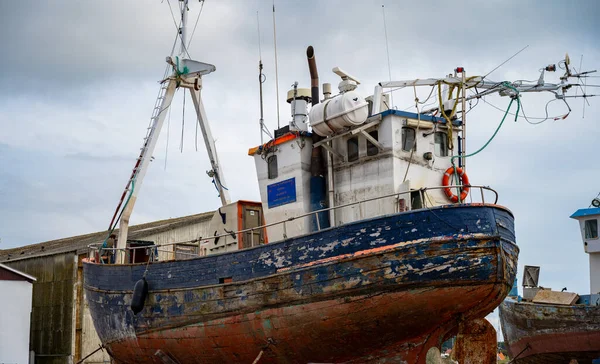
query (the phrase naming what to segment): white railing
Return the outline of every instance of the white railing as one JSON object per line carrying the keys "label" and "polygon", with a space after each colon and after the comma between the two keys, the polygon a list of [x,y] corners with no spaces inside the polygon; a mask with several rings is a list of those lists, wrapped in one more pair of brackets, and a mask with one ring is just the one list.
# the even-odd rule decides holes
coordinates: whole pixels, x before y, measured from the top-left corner
{"label": "white railing", "polygon": [[[172,256],[169,260],[175,259],[175,254],[190,256],[190,258],[207,255],[201,244],[218,238],[246,233],[250,231],[251,241],[251,246],[255,247],[254,240],[255,232],[260,232],[269,227],[282,225],[284,239],[287,239],[287,228],[286,224],[299,219],[316,217],[317,231],[321,230],[318,214],[327,213],[331,210],[335,210],[353,206],[358,206],[360,214],[360,219],[364,219],[362,206],[366,203],[393,197],[396,197],[399,203],[396,204],[395,212],[399,212],[412,210],[412,199],[408,199],[409,205],[402,207],[400,201],[404,200],[401,196],[418,192],[420,194],[422,206],[427,209],[439,205],[432,205],[426,191],[435,190],[442,190],[448,188],[447,186],[437,186],[411,190],[396,193],[357,201],[313,211],[283,220],[267,224],[257,227],[240,230],[233,234],[229,233],[206,237],[202,237],[193,240],[157,245],[122,248],[121,249],[115,248],[102,247],[103,243],[89,244],[88,259],[104,263],[113,261],[117,251],[124,251],[127,261],[132,251],[135,256],[135,251],[139,249],[148,249],[143,256],[148,256],[150,260],[156,259],[156,253],[165,253]],[[472,185],[466,186],[459,185],[450,187],[456,189],[459,196],[461,187],[468,187],[472,190],[469,196],[469,202],[462,203],[473,203],[473,192],[476,188],[480,191],[481,203],[485,203],[485,197],[484,190],[493,193],[493,204],[496,204],[498,199],[498,192],[487,186],[482,186]],[[178,251],[174,248],[170,250],[164,249],[165,247],[181,245],[188,246],[194,246],[195,243],[198,250],[197,254]]]}

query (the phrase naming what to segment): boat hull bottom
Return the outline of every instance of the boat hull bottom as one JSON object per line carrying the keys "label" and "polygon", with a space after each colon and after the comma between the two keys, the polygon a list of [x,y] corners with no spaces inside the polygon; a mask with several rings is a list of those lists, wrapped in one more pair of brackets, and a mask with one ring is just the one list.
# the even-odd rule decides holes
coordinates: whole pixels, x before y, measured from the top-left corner
{"label": "boat hull bottom", "polygon": [[515,362],[519,364],[567,364],[573,359],[577,360],[577,364],[591,364],[594,359],[600,359],[600,331],[578,333],[574,332],[566,333],[546,334],[528,338],[525,340],[515,342],[511,346],[512,351],[517,354],[523,352]]}
{"label": "boat hull bottom", "polygon": [[[118,363],[163,363],[156,354],[157,349],[179,363],[252,363],[262,350],[261,363],[306,363],[310,362],[339,363],[425,363],[426,352],[432,347],[439,347],[443,341],[457,325],[459,319],[466,320],[482,317],[493,310],[498,301],[505,295],[510,287],[504,283],[421,288],[393,292],[375,293],[269,309],[217,319],[201,323],[146,332],[106,344],[113,358],[121,358]],[[424,333],[423,328],[438,328]]]}
{"label": "boat hull bottom", "polygon": [[592,364],[593,359],[600,359],[600,306],[540,304],[525,301],[519,302],[512,298],[507,298],[500,306],[499,315],[502,326],[504,339],[511,357],[516,359],[515,363],[524,364],[568,364],[574,359],[580,364]]}

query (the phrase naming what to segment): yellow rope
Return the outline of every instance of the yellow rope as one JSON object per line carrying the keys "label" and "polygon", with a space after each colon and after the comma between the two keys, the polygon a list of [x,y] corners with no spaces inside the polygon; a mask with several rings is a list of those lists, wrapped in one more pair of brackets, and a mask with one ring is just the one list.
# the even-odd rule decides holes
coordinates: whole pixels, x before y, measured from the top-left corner
{"label": "yellow rope", "polygon": [[[437,81],[438,91],[439,108],[442,116],[446,121],[448,131],[447,135],[448,139],[448,149],[453,151],[453,126],[451,120],[455,115],[457,106],[461,97],[460,93],[462,89],[463,83],[459,81],[458,85],[453,83],[449,83],[443,80]],[[450,115],[447,115],[444,110],[442,94],[441,92],[442,84],[450,85],[448,96],[448,100],[451,100],[455,88],[458,88],[455,102],[451,111]],[[479,76],[472,76],[465,79],[465,84],[474,79]],[[465,90],[475,87],[477,84],[469,86],[465,86]],[[461,96],[465,97],[466,95]]]}

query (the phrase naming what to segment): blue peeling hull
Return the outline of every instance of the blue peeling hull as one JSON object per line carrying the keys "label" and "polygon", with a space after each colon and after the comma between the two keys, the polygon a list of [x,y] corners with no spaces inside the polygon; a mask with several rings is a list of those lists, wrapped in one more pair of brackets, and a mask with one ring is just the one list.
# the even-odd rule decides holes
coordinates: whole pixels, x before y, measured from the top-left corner
{"label": "blue peeling hull", "polygon": [[[149,264],[147,276],[150,292],[144,310],[136,316],[129,308],[133,286],[144,274],[146,265],[116,265],[84,264],[85,290],[98,334],[115,358],[122,362],[158,362],[154,354],[158,349],[167,350],[169,356],[181,362],[251,362],[268,340],[277,342],[278,350],[271,349],[260,362],[338,362],[364,359],[372,355],[401,358],[410,362],[424,362],[423,350],[436,345],[456,328],[458,317],[469,319],[483,317],[497,306],[509,291],[515,276],[518,252],[515,242],[513,216],[507,209],[492,205],[452,205],[400,213],[356,222],[279,242],[239,251],[181,261],[169,261]],[[220,284],[226,277],[231,283]]]}

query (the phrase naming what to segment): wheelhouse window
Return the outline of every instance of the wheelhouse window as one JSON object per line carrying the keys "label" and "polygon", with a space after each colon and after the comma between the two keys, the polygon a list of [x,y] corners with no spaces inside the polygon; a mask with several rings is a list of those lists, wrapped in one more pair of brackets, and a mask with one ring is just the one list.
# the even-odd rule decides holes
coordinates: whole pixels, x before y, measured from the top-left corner
{"label": "wheelhouse window", "polygon": [[[373,156],[378,154],[379,150],[377,146],[367,139],[367,156]],[[368,133],[372,138],[378,141],[378,131],[376,130]]]}
{"label": "wheelhouse window", "polygon": [[590,220],[586,220],[584,225],[585,231],[585,238],[588,239],[594,239],[598,238],[598,223],[597,219],[594,219]]}
{"label": "wheelhouse window", "polygon": [[434,137],[434,151],[436,156],[441,157],[447,157],[448,155],[448,145],[447,134],[444,132],[435,132]]}
{"label": "wheelhouse window", "polygon": [[268,157],[267,161],[268,167],[268,178],[270,179],[274,179],[278,177],[278,173],[277,156],[273,155]]}
{"label": "wheelhouse window", "polygon": [[406,127],[402,127],[402,150],[406,151],[410,151],[414,149],[415,149],[415,129]]}
{"label": "wheelhouse window", "polygon": [[348,161],[354,161],[358,160],[359,154],[358,137],[353,137],[349,139],[348,138],[347,145]]}

